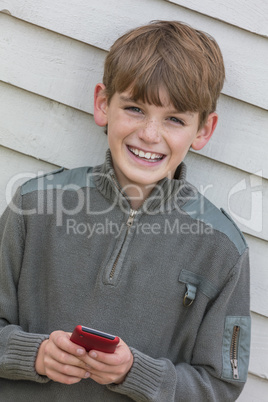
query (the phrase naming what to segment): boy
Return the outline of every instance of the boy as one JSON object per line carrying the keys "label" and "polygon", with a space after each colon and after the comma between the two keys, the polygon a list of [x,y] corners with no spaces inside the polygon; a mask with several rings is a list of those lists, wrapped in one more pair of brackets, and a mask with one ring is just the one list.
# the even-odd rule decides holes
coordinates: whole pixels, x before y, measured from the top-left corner
{"label": "boy", "polygon": [[[106,59],[103,82],[96,86],[94,115],[97,125],[107,127],[109,146],[104,164],[96,167],[60,171],[27,182],[17,192],[12,203],[2,216],[0,230],[1,249],[0,272],[0,396],[3,401],[25,401],[38,395],[39,401],[199,401],[235,401],[241,391],[247,377],[250,331],[248,250],[242,235],[231,220],[203,197],[186,180],[186,172],[183,160],[190,147],[198,151],[209,141],[217,123],[216,105],[224,80],[224,65],[218,45],[211,37],[184,24],[170,21],[157,21],[127,33],[115,42]],[[77,323],[120,336],[120,342],[114,354],[93,351],[88,352],[70,341],[71,332]]]}

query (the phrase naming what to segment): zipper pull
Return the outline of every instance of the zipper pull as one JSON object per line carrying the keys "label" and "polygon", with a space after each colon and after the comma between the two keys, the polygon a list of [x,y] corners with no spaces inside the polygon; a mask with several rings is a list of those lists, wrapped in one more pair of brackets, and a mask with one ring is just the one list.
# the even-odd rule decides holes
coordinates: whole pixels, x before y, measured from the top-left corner
{"label": "zipper pull", "polygon": [[236,359],[232,359],[231,362],[231,364],[233,372],[233,378],[235,379],[239,379],[238,368],[238,360]]}
{"label": "zipper pull", "polygon": [[136,210],[131,209],[130,212],[130,214],[126,223],[127,226],[130,227],[131,227],[134,221],[135,216],[137,212]]}

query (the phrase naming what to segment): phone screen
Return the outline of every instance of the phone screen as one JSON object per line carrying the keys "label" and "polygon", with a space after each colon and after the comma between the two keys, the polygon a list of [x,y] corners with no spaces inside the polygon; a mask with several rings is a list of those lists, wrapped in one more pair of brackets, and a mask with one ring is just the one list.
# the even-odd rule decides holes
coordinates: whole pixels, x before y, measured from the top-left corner
{"label": "phone screen", "polygon": [[103,337],[104,338],[105,338],[113,340],[115,339],[115,336],[107,333],[90,328],[82,326],[82,331],[88,333]]}

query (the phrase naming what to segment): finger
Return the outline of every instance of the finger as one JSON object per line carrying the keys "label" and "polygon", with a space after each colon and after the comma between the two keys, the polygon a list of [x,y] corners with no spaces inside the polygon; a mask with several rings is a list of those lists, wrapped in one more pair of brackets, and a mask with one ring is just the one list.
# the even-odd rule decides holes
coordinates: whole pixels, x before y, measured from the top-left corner
{"label": "finger", "polygon": [[88,371],[79,367],[66,364],[62,364],[56,361],[51,359],[48,363],[46,367],[47,376],[55,381],[62,382],[69,384],[78,382],[82,379],[84,378],[88,378],[90,375]]}
{"label": "finger", "polygon": [[[51,372],[65,373],[66,370],[68,370],[67,366],[76,367],[84,370],[84,372],[66,372],[70,376],[82,378],[86,372],[86,366],[84,362],[76,356],[68,352],[69,349],[73,352],[72,348],[68,348],[69,338],[69,334],[65,333],[62,331],[56,331],[51,334],[49,339],[44,346],[43,361],[43,368],[45,372],[44,374],[53,379],[56,380],[51,373]],[[77,346],[75,346],[75,351],[77,350]],[[84,353],[84,351],[81,352]]]}
{"label": "finger", "polygon": [[47,366],[52,364],[51,361],[53,362],[54,361],[60,364],[64,365],[77,366],[75,367],[85,368],[86,366],[84,362],[74,355],[69,353],[63,349],[62,349],[56,344],[52,342],[48,343],[45,349],[45,353],[44,357],[45,365]]}
{"label": "finger", "polygon": [[75,384],[79,382],[84,378],[85,379],[89,378],[90,374],[86,372],[83,377],[77,376],[70,376],[66,375],[59,371],[55,371],[51,369],[52,370],[48,370],[46,376],[55,382],[57,382],[68,385]]}
{"label": "finger", "polygon": [[58,349],[53,343],[49,348],[49,351],[45,353],[44,359],[45,375],[54,381],[59,382],[66,384],[73,384],[79,382],[83,378],[88,378],[90,375],[85,367],[79,367],[79,365],[85,366],[85,363],[81,361],[74,356],[70,355],[67,353]]}
{"label": "finger", "polygon": [[107,376],[100,375],[97,373],[90,373],[90,378],[94,381],[101,385],[106,385],[114,383],[114,377],[111,375],[105,375]]}
{"label": "finger", "polygon": [[90,368],[90,378],[100,384],[105,385],[113,383],[119,384],[120,383],[125,379],[127,372],[121,366],[120,368],[115,366],[116,368],[117,369],[107,371],[103,370],[101,370],[101,371]]}
{"label": "finger", "polygon": [[133,363],[133,356],[130,350],[126,344],[122,344],[122,348],[118,347],[115,353],[109,354],[97,351],[91,351],[88,356],[88,364],[90,368],[91,378],[95,381],[101,384],[120,383],[124,380],[127,374],[131,368]]}
{"label": "finger", "polygon": [[50,338],[57,347],[62,350],[70,354],[78,357],[83,356],[86,354],[86,350],[82,347],[77,345],[69,339],[71,334],[66,332],[60,331],[54,331],[50,336]]}
{"label": "finger", "polygon": [[94,363],[92,362],[99,362],[105,364],[103,365],[112,366],[119,366],[123,364],[132,358],[132,355],[127,345],[121,340],[120,341],[119,346],[118,344],[114,353],[105,353],[100,351],[94,350],[92,350],[88,353],[89,359],[87,359],[87,363],[91,366],[96,367]]}

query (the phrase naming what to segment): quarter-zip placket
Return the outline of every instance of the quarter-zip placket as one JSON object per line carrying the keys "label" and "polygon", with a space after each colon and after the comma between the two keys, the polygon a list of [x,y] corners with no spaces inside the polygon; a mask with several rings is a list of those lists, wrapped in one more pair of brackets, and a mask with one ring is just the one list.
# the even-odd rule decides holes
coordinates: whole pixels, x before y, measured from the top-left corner
{"label": "quarter-zip placket", "polygon": [[[115,274],[119,259],[121,255],[129,233],[131,227],[132,227],[134,220],[135,216],[142,208],[145,202],[147,201],[148,197],[143,201],[143,202],[141,206],[140,206],[137,211],[130,207],[130,210],[128,218],[126,222],[127,229],[125,233],[123,241],[115,259],[109,274],[109,281],[112,282]],[[130,206],[131,206],[131,202],[126,193],[123,192],[120,186],[117,181],[116,177],[112,174],[111,173],[111,177],[117,189],[125,199],[126,199]],[[164,199],[163,202],[168,198],[169,194],[169,192]]]}
{"label": "quarter-zip placket", "polygon": [[[128,236],[131,228],[133,224],[135,216],[138,211],[130,207],[129,214],[127,219],[125,223],[126,227],[125,234],[123,235],[124,237],[119,250],[115,258],[112,266],[108,275],[109,282],[112,283],[112,282],[114,278],[119,259],[121,255]],[[127,195],[122,190],[120,186],[117,181],[116,177],[112,174],[111,177],[117,189],[121,194],[127,201],[131,207],[131,203]]]}
{"label": "quarter-zip placket", "polygon": [[109,277],[111,281],[113,279],[117,264],[122,251],[124,245],[128,234],[130,229],[133,224],[135,216],[137,212],[136,210],[130,209],[130,212],[126,223],[127,227],[126,233],[120,249],[112,267]]}

